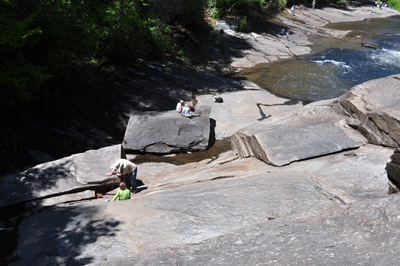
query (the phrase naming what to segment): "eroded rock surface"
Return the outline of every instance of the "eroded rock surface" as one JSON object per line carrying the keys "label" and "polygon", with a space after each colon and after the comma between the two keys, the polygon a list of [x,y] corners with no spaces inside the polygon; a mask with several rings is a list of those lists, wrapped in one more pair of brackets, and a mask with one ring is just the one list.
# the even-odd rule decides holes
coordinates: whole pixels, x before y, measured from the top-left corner
{"label": "eroded rock surface", "polygon": [[397,148],[400,144],[400,112],[399,108],[400,102],[400,75],[394,75],[388,77],[369,81],[356,86],[338,99],[341,105],[344,109],[351,117],[348,123],[364,135],[370,143],[374,144],[387,146]]}

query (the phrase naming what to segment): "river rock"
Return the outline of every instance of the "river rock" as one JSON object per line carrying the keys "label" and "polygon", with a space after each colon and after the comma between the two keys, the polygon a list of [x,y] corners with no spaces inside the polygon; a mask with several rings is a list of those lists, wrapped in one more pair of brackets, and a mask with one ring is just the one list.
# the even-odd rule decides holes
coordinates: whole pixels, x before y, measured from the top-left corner
{"label": "river rock", "polygon": [[161,153],[163,154],[176,152],[197,151],[207,150],[209,144],[210,128],[210,107],[205,106],[197,108],[194,113],[201,115],[198,117],[187,118],[174,111],[165,112],[159,113],[143,114],[131,116],[126,130],[122,146],[126,150],[137,152],[156,153]]}
{"label": "river rock", "polygon": [[242,157],[254,156],[272,165],[281,166],[291,162],[332,153],[351,148],[356,148],[366,144],[366,139],[358,132],[348,127],[345,123],[346,116],[338,107],[337,101],[333,100],[329,100],[307,105],[298,111],[294,111],[282,116],[274,117],[243,129],[235,133],[231,139],[231,144],[235,153]]}
{"label": "river rock", "polygon": [[4,176],[0,180],[0,207],[10,205],[15,203],[45,198],[89,190],[94,190],[112,186],[112,183],[119,183],[119,178],[107,176],[106,173],[110,172],[110,167],[116,159],[125,158],[125,154],[120,144],[96,150],[91,150],[84,153],[74,155],[46,163],[40,164],[21,173]]}
{"label": "river rock", "polygon": [[[243,247],[241,254],[254,262],[276,260],[275,254],[269,251],[278,252],[280,257],[292,256],[293,250],[287,248],[288,243],[301,256],[308,256],[308,249],[315,249],[314,241],[325,244],[320,251],[322,255],[334,248],[344,256],[350,242],[358,249],[372,249],[377,240],[396,232],[397,198],[387,196],[387,180],[384,167],[393,152],[390,148],[366,145],[352,152],[344,152],[294,163],[283,167],[274,167],[254,158],[237,158],[225,153],[215,160],[180,166],[155,175],[153,181],[145,171],[142,175],[149,188],[133,196],[131,200],[111,202],[99,200],[47,208],[25,220],[19,228],[19,244],[15,252],[21,259],[11,265],[93,265],[158,265],[162,264],[171,265],[171,250],[180,256],[180,265],[189,265],[192,259],[202,265],[202,258],[207,258],[205,265],[211,261],[210,256],[218,257],[223,265],[232,265],[230,247]],[[363,255],[349,254],[352,265],[363,260]],[[104,199],[111,199],[113,195],[107,194]],[[364,239],[358,235],[372,237]],[[382,213],[391,218],[386,220]]]}
{"label": "river rock", "polygon": [[349,115],[350,117],[348,124],[355,128],[367,138],[369,143],[397,148],[400,143],[400,93],[399,89],[400,83],[400,75],[394,75],[388,77],[369,81],[361,84],[354,87],[348,92],[339,98],[340,104]]}
{"label": "river rock", "polygon": [[369,42],[365,42],[361,44],[363,45],[361,46],[374,49],[379,49],[380,47],[380,45],[373,43]]}

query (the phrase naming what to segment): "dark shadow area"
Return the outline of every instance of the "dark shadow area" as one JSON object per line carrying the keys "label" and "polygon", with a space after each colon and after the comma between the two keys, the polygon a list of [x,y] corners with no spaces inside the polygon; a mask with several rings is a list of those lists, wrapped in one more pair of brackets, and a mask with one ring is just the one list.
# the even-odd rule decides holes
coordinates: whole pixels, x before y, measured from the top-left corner
{"label": "dark shadow area", "polygon": [[101,238],[114,236],[118,229],[116,228],[120,223],[111,218],[106,220],[100,219],[95,214],[99,212],[98,207],[72,206],[58,208],[47,208],[36,214],[31,214],[29,218],[25,219],[23,226],[20,226],[20,237],[18,249],[18,255],[22,258],[14,265],[86,265],[93,262],[97,256],[97,260],[107,260],[107,256],[112,254],[114,246],[110,243],[108,250],[100,245],[88,256],[81,257],[83,250],[97,241]]}
{"label": "dark shadow area", "polygon": [[211,118],[210,119],[210,127],[209,144],[209,148],[213,147],[215,143],[216,139],[215,140],[215,136],[216,120]]}
{"label": "dark shadow area", "polygon": [[0,201],[2,206],[13,204],[19,202],[25,202],[34,199],[42,198],[47,195],[41,194],[41,191],[49,190],[51,194],[55,194],[61,192],[53,189],[56,188],[58,182],[65,184],[69,182],[75,186],[77,185],[76,180],[71,176],[69,168],[73,162],[69,161],[66,161],[53,166],[49,165],[46,169],[32,168],[19,174],[10,175],[3,177],[2,176],[1,185]]}
{"label": "dark shadow area", "polygon": [[262,109],[261,106],[267,106],[265,107],[271,106],[288,105],[294,105],[298,104],[299,101],[295,100],[289,100],[285,102],[280,104],[272,104],[274,105],[267,104],[257,103],[257,107],[258,107],[260,112],[261,118],[257,119],[259,121],[263,120],[270,117],[272,116],[269,114],[265,114]]}
{"label": "dark shadow area", "polygon": [[[286,32],[290,31],[290,28],[283,24],[281,24],[271,20],[267,20],[257,17],[256,18],[252,18],[252,20],[250,20],[248,31],[256,33],[260,35],[270,34],[277,37],[286,37]],[[284,33],[282,33],[282,30],[284,30]]]}
{"label": "dark shadow area", "polygon": [[[86,190],[101,191],[108,191],[118,186],[119,182],[119,178],[110,177],[106,176],[107,166],[101,167],[97,164],[98,169],[93,169],[88,173],[73,173],[72,170],[77,164],[78,159],[74,160],[69,158],[58,161],[55,163],[50,163],[29,169],[21,173],[2,177],[0,181],[0,206],[6,206],[17,203],[39,200],[70,194],[70,200],[73,200],[73,193],[81,192]],[[101,175],[104,177],[91,181],[90,178],[86,180],[77,181],[78,178],[85,178],[85,174],[93,176]],[[91,158],[86,157],[79,163],[88,165]],[[104,173],[101,172],[104,167]],[[97,166],[92,165],[93,168]],[[76,198],[78,201],[80,198]]]}
{"label": "dark shadow area", "polygon": [[31,210],[31,208],[26,208],[24,203],[19,204],[15,204],[6,207],[0,208],[0,262],[0,266],[5,266],[11,263],[19,260],[21,258],[16,254],[14,254],[14,250],[18,247],[18,230],[21,223],[26,217],[25,214]]}
{"label": "dark shadow area", "polygon": [[210,148],[205,151],[194,152],[186,153],[181,153],[165,155],[153,154],[143,154],[138,156],[131,161],[136,164],[137,164],[140,169],[140,164],[149,162],[160,163],[160,162],[173,164],[178,165],[182,165],[188,163],[198,162],[207,159],[214,159],[218,158],[219,154],[231,150],[230,142],[228,138],[221,140],[216,140],[214,144]]}

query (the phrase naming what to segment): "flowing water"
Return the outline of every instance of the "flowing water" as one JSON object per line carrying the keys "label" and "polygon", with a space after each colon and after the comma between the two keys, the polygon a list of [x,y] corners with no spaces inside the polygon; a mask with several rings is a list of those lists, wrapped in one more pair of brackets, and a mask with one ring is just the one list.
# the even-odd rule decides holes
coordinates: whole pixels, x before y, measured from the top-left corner
{"label": "flowing water", "polygon": [[[353,30],[343,39],[331,38],[324,38],[318,37],[311,41],[315,43],[312,47],[314,52],[309,55],[287,60],[283,60],[267,64],[260,64],[253,68],[246,69],[234,77],[239,78],[245,78],[274,93],[286,97],[306,101],[313,101],[334,98],[340,96],[356,85],[366,81],[400,73],[400,16],[383,19],[370,19],[360,22],[328,24],[327,28],[339,30]],[[362,42],[372,42],[380,45],[381,49],[374,49],[362,47]]]}

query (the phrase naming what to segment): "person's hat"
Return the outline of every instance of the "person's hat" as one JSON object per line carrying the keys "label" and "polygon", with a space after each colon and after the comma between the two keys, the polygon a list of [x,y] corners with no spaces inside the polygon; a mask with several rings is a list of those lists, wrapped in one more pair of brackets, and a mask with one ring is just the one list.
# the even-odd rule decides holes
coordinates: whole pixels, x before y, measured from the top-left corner
{"label": "person's hat", "polygon": [[217,93],[212,94],[215,96],[216,94]]}
{"label": "person's hat", "polygon": [[179,101],[182,103],[185,101],[181,100]]}

